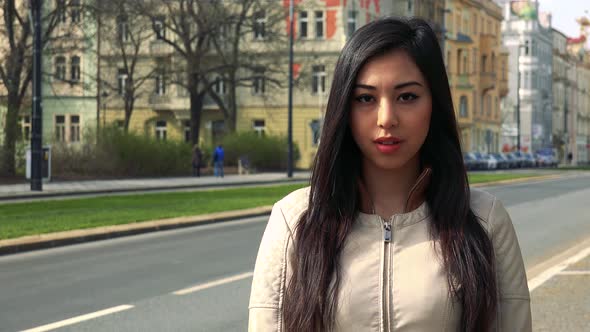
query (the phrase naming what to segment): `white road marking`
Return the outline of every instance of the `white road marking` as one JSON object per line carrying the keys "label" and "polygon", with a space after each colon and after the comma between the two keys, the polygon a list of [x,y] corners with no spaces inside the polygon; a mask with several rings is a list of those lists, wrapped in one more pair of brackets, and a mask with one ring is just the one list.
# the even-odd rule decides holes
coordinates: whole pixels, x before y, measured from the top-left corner
{"label": "white road marking", "polygon": [[41,332],[48,331],[71,325],[103,316],[130,309],[135,306],[129,305],[121,305],[118,306],[87,314],[75,317],[57,322],[26,330],[21,332]]}
{"label": "white road marking", "polygon": [[178,295],[184,295],[195,292],[225,284],[237,281],[248,278],[253,276],[253,272],[247,272],[241,274],[209,282],[192,287],[177,291],[176,291],[171,294]]}
{"label": "white road marking", "polygon": [[563,271],[558,274],[560,275],[590,275],[590,271],[575,271],[571,270],[573,271]]}
{"label": "white road marking", "polygon": [[590,254],[590,246],[558,264],[546,270],[533,279],[528,281],[529,291],[532,292],[536,288],[554,276],[562,272],[566,268],[570,265],[576,263]]}

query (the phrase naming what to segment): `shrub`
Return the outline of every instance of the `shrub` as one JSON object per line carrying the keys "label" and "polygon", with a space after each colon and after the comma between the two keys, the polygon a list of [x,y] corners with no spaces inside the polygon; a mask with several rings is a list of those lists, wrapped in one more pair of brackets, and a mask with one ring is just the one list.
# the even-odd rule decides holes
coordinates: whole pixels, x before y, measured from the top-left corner
{"label": "shrub", "polygon": [[[282,170],[287,167],[288,151],[288,143],[286,137],[276,136],[262,136],[254,132],[243,132],[227,135],[223,140],[223,145],[225,153],[225,164],[231,166],[237,165],[237,160],[242,156],[247,156],[252,167],[258,170]],[[294,143],[293,162],[295,163],[300,157],[298,147]]]}

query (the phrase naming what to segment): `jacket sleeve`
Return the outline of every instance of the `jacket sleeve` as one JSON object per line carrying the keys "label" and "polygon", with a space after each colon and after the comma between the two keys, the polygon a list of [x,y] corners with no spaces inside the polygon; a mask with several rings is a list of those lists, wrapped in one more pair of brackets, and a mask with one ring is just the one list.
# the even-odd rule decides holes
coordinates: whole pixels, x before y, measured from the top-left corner
{"label": "jacket sleeve", "polygon": [[503,205],[499,200],[495,199],[493,203],[489,218],[492,229],[492,240],[494,249],[499,297],[498,308],[495,325],[495,331],[508,332],[532,331],[532,327],[530,301],[530,296],[525,269],[519,245],[511,219]]}
{"label": "jacket sleeve", "polygon": [[260,245],[255,265],[249,305],[249,324],[248,331],[252,332],[265,331],[283,331],[282,324],[281,310],[285,288],[287,264],[287,253],[289,242],[292,241],[292,235],[284,216],[283,211],[276,203],[272,211]]}

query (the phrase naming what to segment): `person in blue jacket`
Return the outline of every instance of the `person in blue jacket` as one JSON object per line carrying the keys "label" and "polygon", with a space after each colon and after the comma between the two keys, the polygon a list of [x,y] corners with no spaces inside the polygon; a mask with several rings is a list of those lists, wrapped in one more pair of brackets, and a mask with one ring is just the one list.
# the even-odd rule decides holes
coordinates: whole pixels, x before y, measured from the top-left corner
{"label": "person in blue jacket", "polygon": [[215,148],[213,156],[214,168],[214,173],[215,177],[224,177],[224,152],[223,148],[221,144],[220,144]]}

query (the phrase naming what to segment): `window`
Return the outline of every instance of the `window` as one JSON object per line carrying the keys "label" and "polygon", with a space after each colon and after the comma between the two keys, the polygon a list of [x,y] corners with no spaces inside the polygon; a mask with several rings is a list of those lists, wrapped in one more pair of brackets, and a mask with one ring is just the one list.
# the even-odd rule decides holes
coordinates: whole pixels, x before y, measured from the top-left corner
{"label": "window", "polygon": [[61,142],[65,142],[65,116],[61,115],[57,115],[55,118],[55,137],[56,141]]}
{"label": "window", "polygon": [[80,79],[80,57],[77,56],[73,56],[71,59],[71,81],[74,82],[78,82]]}
{"label": "window", "polygon": [[162,120],[160,120],[156,122],[155,134],[157,140],[166,141],[167,137],[167,125],[166,121]]}
{"label": "window", "polygon": [[120,42],[128,42],[130,38],[129,33],[129,29],[128,16],[126,15],[119,15],[117,18],[117,32],[118,38]]}
{"label": "window", "polygon": [[408,13],[412,13],[412,8],[413,0],[407,0],[407,11]]}
{"label": "window", "polygon": [[308,36],[308,13],[305,11],[301,11],[300,14],[300,38],[307,38]]}
{"label": "window", "polygon": [[487,67],[487,56],[485,55],[482,56],[481,67],[481,71],[482,73],[486,73]]}
{"label": "window", "polygon": [[495,61],[496,63],[495,55],[496,54],[492,53],[491,60],[491,72],[494,73],[495,73],[496,68],[495,67]]}
{"label": "window", "polygon": [[80,23],[81,17],[80,0],[70,0],[70,4],[71,10],[70,8],[71,18],[71,22],[74,23]]}
{"label": "window", "polygon": [[472,59],[473,63],[472,64],[472,72],[474,73],[476,72],[478,67],[477,66],[478,50],[476,49],[473,50]]}
{"label": "window", "polygon": [[67,18],[66,11],[66,5],[65,0],[57,0],[56,3],[56,17],[58,22],[62,23],[66,23],[66,16]]}
{"label": "window", "polygon": [[315,14],[315,25],[316,39],[320,39],[324,38],[324,15],[323,11],[316,11]]}
{"label": "window", "polygon": [[325,81],[326,83],[326,77],[325,66],[321,65],[317,65],[312,67],[312,93],[315,94],[321,93],[322,94],[326,92]]}
{"label": "window", "polygon": [[79,142],[80,140],[80,117],[77,115],[70,115],[70,142]]}
{"label": "window", "polygon": [[212,142],[218,142],[222,139],[225,132],[225,124],[224,120],[214,120],[216,121],[212,121],[211,125],[212,127]]}
{"label": "window", "polygon": [[355,11],[348,11],[348,37],[351,37],[354,32],[356,29],[356,22],[357,12]]}
{"label": "window", "polygon": [[118,94],[122,96],[126,94],[127,87],[128,77],[127,71],[123,68],[119,68],[118,71],[118,78],[117,76],[118,82]]}
{"label": "window", "polygon": [[525,55],[529,55],[529,41],[527,41],[529,40],[525,41]]}
{"label": "window", "polygon": [[30,140],[31,134],[31,117],[29,116],[23,116],[21,119],[22,136],[25,141],[26,141]]}
{"label": "window", "polygon": [[496,119],[499,118],[499,112],[498,101],[498,97],[496,97],[498,96],[494,97],[494,116]]}
{"label": "window", "polygon": [[255,13],[254,18],[255,19],[254,24],[254,38],[260,40],[265,38],[266,36],[265,25],[266,27],[266,19],[265,12],[263,11],[259,11]]}
{"label": "window", "polygon": [[165,77],[163,71],[160,71],[156,74],[155,79],[155,91],[154,91],[156,95],[161,96],[166,94],[166,86]]}
{"label": "window", "polygon": [[61,56],[57,56],[55,62],[55,79],[60,80],[66,80],[66,61],[65,57]]}
{"label": "window", "polygon": [[462,49],[458,49],[457,51],[456,66],[456,73],[458,74],[462,74],[461,61],[463,57]]}
{"label": "window", "polygon": [[320,124],[320,120],[316,119],[315,119],[310,122],[310,126],[312,137],[312,144],[313,146],[317,146],[319,144],[321,131]]}
{"label": "window", "polygon": [[217,76],[214,83],[213,87],[216,94],[218,94],[222,95],[226,94],[226,87],[225,82],[221,76]]}
{"label": "window", "polygon": [[478,27],[477,23],[478,19],[477,20],[477,15],[474,15],[473,24],[473,34],[477,35],[478,33]]}
{"label": "window", "polygon": [[187,142],[191,142],[191,124],[190,120],[185,120],[183,121],[184,131],[184,141]]}
{"label": "window", "polygon": [[261,119],[256,119],[252,121],[253,125],[253,130],[260,136],[264,137],[265,135],[265,120]]}
{"label": "window", "polygon": [[489,117],[491,114],[492,105],[491,102],[491,97],[492,96],[488,95],[486,97],[486,106],[487,112],[486,112]]}
{"label": "window", "polygon": [[253,93],[256,94],[264,94],[265,92],[265,83],[264,68],[258,68],[254,69],[253,84]]}
{"label": "window", "polygon": [[467,97],[465,96],[461,96],[460,101],[460,108],[459,106],[460,112],[460,117],[468,117],[468,104]]}
{"label": "window", "polygon": [[165,21],[165,17],[163,16],[158,16],[154,18],[153,25],[153,31],[154,29],[156,39],[159,40],[164,39],[166,36]]}

